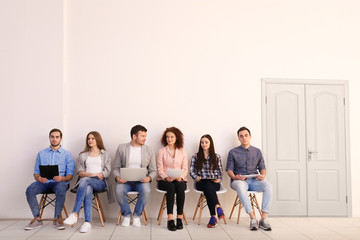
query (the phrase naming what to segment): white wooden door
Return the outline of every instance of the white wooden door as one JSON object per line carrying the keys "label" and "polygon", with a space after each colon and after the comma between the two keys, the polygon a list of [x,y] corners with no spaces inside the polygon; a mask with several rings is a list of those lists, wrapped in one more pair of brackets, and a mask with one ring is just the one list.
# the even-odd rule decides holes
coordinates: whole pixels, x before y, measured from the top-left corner
{"label": "white wooden door", "polygon": [[327,85],[306,85],[306,117],[307,139],[307,152],[308,150],[307,163],[308,181],[307,185],[308,193],[308,216],[347,216],[346,190],[346,166],[345,162],[346,158],[345,143],[345,129],[344,86],[335,85],[331,86]]}
{"label": "white wooden door", "polygon": [[275,215],[306,216],[347,216],[346,192],[345,143],[344,106],[343,102],[344,96],[344,87],[339,85],[316,85],[294,84],[266,84],[266,152],[268,175],[268,179],[273,185],[273,202],[271,208],[271,214]]}
{"label": "white wooden door", "polygon": [[266,90],[267,102],[266,107],[267,135],[267,144],[266,148],[267,156],[267,175],[268,179],[273,185],[273,199],[271,207],[271,214],[278,215],[286,215],[307,216],[307,210],[306,173],[305,118],[305,94],[303,85],[287,84],[268,84]]}

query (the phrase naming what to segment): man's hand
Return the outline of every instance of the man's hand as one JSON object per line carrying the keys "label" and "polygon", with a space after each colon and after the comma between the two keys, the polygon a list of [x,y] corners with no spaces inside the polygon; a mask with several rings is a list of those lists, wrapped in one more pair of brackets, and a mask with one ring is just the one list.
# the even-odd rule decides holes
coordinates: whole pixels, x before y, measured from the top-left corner
{"label": "man's hand", "polygon": [[126,183],[127,181],[122,179],[118,176],[115,177],[117,178],[115,178],[117,183]]}
{"label": "man's hand", "polygon": [[201,177],[198,177],[194,180],[197,182],[199,182],[201,179]]}
{"label": "man's hand", "polygon": [[46,178],[40,177],[39,176],[37,180],[42,183],[45,183],[49,180]]}
{"label": "man's hand", "polygon": [[105,179],[104,178],[104,175],[102,173],[98,173],[100,174],[97,174],[97,177],[101,180]]}
{"label": "man's hand", "polygon": [[222,181],[219,179],[213,179],[212,181],[215,183],[220,183]]}
{"label": "man's hand", "polygon": [[170,177],[166,177],[164,180],[168,182],[171,182],[175,180],[175,178]]}
{"label": "man's hand", "polygon": [[63,177],[61,176],[54,176],[53,180],[55,180],[57,182],[63,181]]}
{"label": "man's hand", "polygon": [[236,180],[241,180],[243,181],[247,178],[245,176],[238,174],[236,175],[235,175],[233,179]]}
{"label": "man's hand", "polygon": [[260,174],[260,175],[257,176],[257,178],[259,181],[263,181],[265,179],[265,175]]}
{"label": "man's hand", "polygon": [[140,181],[140,182],[144,183],[147,183],[151,181],[151,177],[149,176]]}

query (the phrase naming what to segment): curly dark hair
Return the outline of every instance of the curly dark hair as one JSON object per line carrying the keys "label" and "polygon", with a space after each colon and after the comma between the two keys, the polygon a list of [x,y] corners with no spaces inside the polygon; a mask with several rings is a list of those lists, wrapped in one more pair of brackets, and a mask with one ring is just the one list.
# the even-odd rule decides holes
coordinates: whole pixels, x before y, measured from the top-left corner
{"label": "curly dark hair", "polygon": [[200,139],[199,148],[197,155],[197,160],[195,164],[197,170],[200,171],[202,170],[205,160],[204,151],[201,145],[201,139],[206,138],[210,141],[210,145],[209,152],[210,160],[209,158],[210,168],[213,170],[217,170],[218,168],[217,159],[216,155],[213,141],[212,137],[208,134],[204,134]]}
{"label": "curly dark hair", "polygon": [[176,137],[175,148],[179,148],[177,149],[183,148],[184,141],[183,136],[183,134],[178,128],[174,127],[168,127],[170,128],[166,128],[166,129],[163,133],[162,137],[161,138],[161,142],[163,146],[167,146],[168,145],[166,139],[166,135],[169,131],[170,132],[174,133]]}

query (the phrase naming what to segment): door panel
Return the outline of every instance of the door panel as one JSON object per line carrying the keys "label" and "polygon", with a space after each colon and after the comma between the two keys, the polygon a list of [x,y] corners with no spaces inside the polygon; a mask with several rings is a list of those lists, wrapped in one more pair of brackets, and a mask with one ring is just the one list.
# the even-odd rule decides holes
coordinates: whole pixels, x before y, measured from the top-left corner
{"label": "door panel", "polygon": [[306,158],[305,135],[305,112],[304,85],[299,85],[269,84],[266,89],[267,93],[267,104],[266,108],[267,126],[267,170],[268,179],[273,185],[273,200],[271,208],[271,214],[276,215],[291,215],[304,216],[307,214],[306,199],[306,184]]}
{"label": "door panel", "polygon": [[308,164],[308,216],[347,216],[346,186],[345,141],[344,102],[344,87],[337,85],[306,85],[306,113],[307,119],[306,124],[307,128]]}

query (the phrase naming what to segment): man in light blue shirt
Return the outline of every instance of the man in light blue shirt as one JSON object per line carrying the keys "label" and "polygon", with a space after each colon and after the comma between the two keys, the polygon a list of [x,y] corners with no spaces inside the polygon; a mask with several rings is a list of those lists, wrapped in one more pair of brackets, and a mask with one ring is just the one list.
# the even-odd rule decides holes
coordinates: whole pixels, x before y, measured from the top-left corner
{"label": "man in light blue shirt", "polygon": [[[265,180],[266,174],[266,170],[264,160],[261,151],[257,148],[250,145],[251,135],[250,130],[245,127],[241,127],[237,133],[241,146],[235,148],[230,151],[228,155],[226,170],[231,179],[231,188],[237,191],[240,200],[251,219],[250,222],[250,230],[255,230],[259,227],[266,231],[270,231],[271,227],[267,219],[272,196],[272,185]],[[247,195],[247,191],[252,191],[263,192],[262,209],[262,215],[259,224],[257,221],[249,199]]]}
{"label": "man in light blue shirt", "polygon": [[[25,228],[25,230],[30,230],[41,227],[43,224],[40,218],[40,212],[37,200],[36,195],[48,192],[53,192],[56,194],[55,211],[53,225],[56,229],[61,230],[65,229],[63,223],[59,221],[60,216],[64,205],[66,192],[67,191],[69,182],[73,178],[75,164],[72,155],[61,147],[62,133],[59,129],[52,129],[49,134],[50,146],[38,153],[34,169],[34,177],[36,181],[29,186],[26,191],[26,197],[34,218]],[[40,165],[58,165],[59,175],[52,178],[51,180],[40,176]]]}

